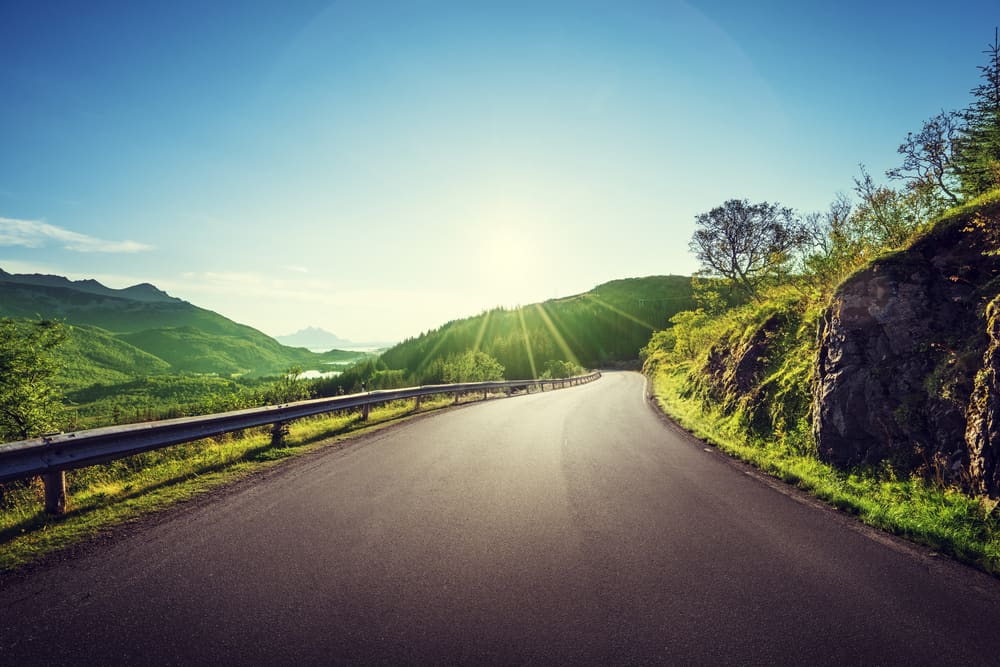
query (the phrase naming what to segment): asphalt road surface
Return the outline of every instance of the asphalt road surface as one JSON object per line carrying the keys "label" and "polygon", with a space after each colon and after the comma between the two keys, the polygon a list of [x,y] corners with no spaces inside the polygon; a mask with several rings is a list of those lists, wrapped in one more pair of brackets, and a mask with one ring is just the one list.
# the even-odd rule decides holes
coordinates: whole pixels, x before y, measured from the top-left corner
{"label": "asphalt road surface", "polygon": [[148,522],[29,573],[0,580],[0,665],[449,663],[496,664],[996,664],[1000,659],[1000,584],[994,579],[882,536],[759,478],[664,423],[643,399],[643,377],[633,373],[611,373],[589,385],[549,393],[490,401],[415,420],[367,437],[343,449],[312,455]]}

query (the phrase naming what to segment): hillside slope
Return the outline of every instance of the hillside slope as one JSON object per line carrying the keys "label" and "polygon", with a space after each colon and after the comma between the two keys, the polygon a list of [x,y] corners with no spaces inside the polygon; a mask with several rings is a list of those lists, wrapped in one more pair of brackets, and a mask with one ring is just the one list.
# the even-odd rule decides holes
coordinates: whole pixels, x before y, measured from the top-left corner
{"label": "hillside slope", "polygon": [[318,354],[305,349],[284,346],[262,332],[171,296],[149,284],[142,284],[119,290],[108,288],[94,280],[72,281],[59,276],[10,274],[0,270],[0,317],[57,319],[75,327],[76,333],[61,354],[64,361],[63,385],[77,387],[90,375],[97,382],[109,382],[163,373],[204,373],[224,375],[259,375],[280,373],[293,365],[321,369],[328,362],[359,358],[359,353],[336,351]]}
{"label": "hillside slope", "polygon": [[383,353],[381,360],[387,368],[404,370],[419,382],[439,381],[441,363],[450,356],[475,349],[488,353],[503,364],[508,378],[536,378],[550,360],[573,361],[587,367],[638,359],[639,350],[648,340],[653,330],[664,327],[672,314],[693,307],[690,278],[679,276],[653,276],[612,281],[601,285],[586,293],[513,309],[494,309],[473,317],[450,322],[437,329],[400,343]]}

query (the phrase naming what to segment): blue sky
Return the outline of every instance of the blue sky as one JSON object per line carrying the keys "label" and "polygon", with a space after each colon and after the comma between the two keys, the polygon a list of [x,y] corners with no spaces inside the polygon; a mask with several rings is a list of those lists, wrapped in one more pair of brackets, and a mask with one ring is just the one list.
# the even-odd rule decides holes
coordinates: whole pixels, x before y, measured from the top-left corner
{"label": "blue sky", "polygon": [[353,339],[396,340],[496,305],[512,306],[580,292],[609,279],[696,270],[687,248],[696,215],[732,197],[779,201],[804,213],[824,208],[838,191],[848,191],[862,161],[876,175],[895,165],[899,140],[939,110],[965,107],[1000,15],[996,2],[559,2],[178,2],[4,2],[0,11],[0,269],[98,278],[113,288],[144,282],[277,336],[313,324]]}

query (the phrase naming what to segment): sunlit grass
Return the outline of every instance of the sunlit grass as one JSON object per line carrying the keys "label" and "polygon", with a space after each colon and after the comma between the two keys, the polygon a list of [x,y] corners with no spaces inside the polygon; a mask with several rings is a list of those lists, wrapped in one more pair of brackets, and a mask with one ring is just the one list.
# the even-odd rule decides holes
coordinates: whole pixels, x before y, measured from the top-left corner
{"label": "sunlit grass", "polygon": [[[268,429],[254,429],[245,433],[187,443],[67,473],[69,510],[64,516],[54,517],[43,513],[43,488],[37,479],[8,493],[0,506],[0,572],[16,569],[49,553],[78,544],[108,529],[188,500],[279,464],[282,460],[303,455],[335,444],[347,438],[384,427],[415,414],[433,411],[454,404],[451,396],[423,397],[417,412],[412,401],[396,401],[370,410],[368,422],[362,421],[359,413],[337,413],[298,420],[291,423],[289,433],[281,446],[273,447]],[[468,400],[481,400],[482,394],[478,392]]]}
{"label": "sunlit grass", "polygon": [[683,395],[686,370],[682,365],[660,370],[653,379],[654,394],[661,408],[686,429],[719,449],[801,489],[841,510],[855,515],[867,524],[927,546],[994,574],[1000,574],[1000,517],[995,502],[969,496],[956,489],[938,486],[919,478],[898,478],[888,470],[872,469],[848,471],[839,470],[790,447],[767,441],[750,441],[732,418],[718,411],[705,409],[700,401]]}

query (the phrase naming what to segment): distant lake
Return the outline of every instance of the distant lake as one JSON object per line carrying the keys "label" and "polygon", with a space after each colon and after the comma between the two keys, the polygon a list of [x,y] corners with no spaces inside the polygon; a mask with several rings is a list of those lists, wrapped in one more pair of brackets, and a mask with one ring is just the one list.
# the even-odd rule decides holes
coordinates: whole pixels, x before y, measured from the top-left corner
{"label": "distant lake", "polygon": [[374,353],[392,346],[390,345],[386,345],[384,346],[377,346],[355,347],[354,346],[338,347],[331,348],[327,347],[322,348],[310,347],[306,348],[312,352],[319,353],[324,353],[333,349],[350,352],[367,353]]}
{"label": "distant lake", "polygon": [[322,372],[315,370],[308,370],[301,373],[297,377],[297,379],[309,379],[332,378],[341,375],[341,371],[330,371]]}

